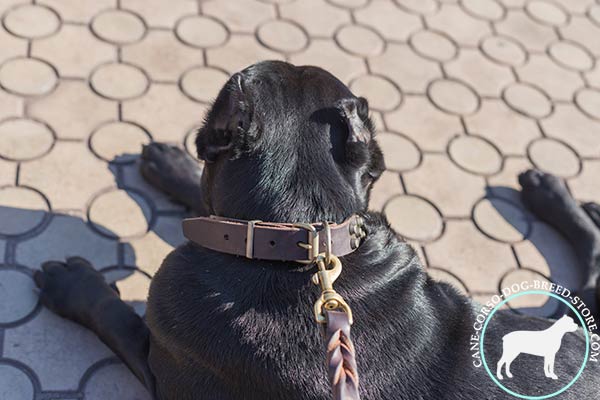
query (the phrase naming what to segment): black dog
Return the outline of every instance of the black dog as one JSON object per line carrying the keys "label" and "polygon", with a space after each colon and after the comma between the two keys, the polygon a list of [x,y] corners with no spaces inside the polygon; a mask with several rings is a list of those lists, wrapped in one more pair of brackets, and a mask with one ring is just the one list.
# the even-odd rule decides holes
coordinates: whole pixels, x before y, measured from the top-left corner
{"label": "black dog", "polygon": [[[297,67],[281,62],[262,62],[234,75],[221,91],[197,137],[198,156],[207,162],[200,182],[200,169],[182,151],[157,143],[144,148],[142,170],[147,179],[199,213],[243,219],[287,222],[342,221],[355,212],[366,220],[367,237],[355,252],[342,258],[344,271],[335,286],[354,310],[353,336],[361,375],[361,394],[364,399],[497,399],[512,398],[492,382],[483,368],[475,368],[470,348],[475,320],[480,307],[448,285],[430,280],[411,247],[398,237],[381,214],[366,212],[370,188],[384,168],[381,152],[375,140],[366,100],[354,96],[345,85],[327,72],[315,67]],[[157,399],[287,399],[329,399],[331,392],[325,377],[323,340],[311,314],[318,293],[309,280],[315,269],[290,262],[256,261],[208,250],[190,242],[170,253],[153,280],[148,301],[146,322],[136,315],[82,258],[45,263],[36,277],[43,303],[55,312],[89,327],[119,356]],[[500,311],[486,333],[486,354],[493,366],[500,357],[503,335],[512,329],[537,330],[547,328],[553,323]],[[596,399],[600,390],[600,369],[591,362],[581,377],[561,398]],[[562,345],[570,349],[557,364],[557,373],[576,370],[581,363],[582,333],[566,335]],[[551,393],[566,383],[531,375],[528,379],[512,383],[511,389],[521,393]],[[551,192],[543,176],[525,178],[525,190],[536,200]],[[538,368],[538,360],[526,358],[512,368],[515,375]],[[341,108],[349,106],[356,112],[347,114]]]}

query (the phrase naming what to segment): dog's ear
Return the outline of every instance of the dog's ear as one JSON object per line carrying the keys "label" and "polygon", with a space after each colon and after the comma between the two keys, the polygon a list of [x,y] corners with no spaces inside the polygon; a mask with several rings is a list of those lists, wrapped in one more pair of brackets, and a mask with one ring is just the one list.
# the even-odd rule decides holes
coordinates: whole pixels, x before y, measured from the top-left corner
{"label": "dog's ear", "polygon": [[207,162],[213,162],[222,154],[232,149],[237,139],[247,131],[250,125],[251,119],[247,98],[244,92],[243,81],[243,77],[241,73],[237,73],[231,77],[229,81],[221,90],[211,109],[203,127],[199,131],[196,140],[197,153],[199,158]]}
{"label": "dog's ear", "polygon": [[340,100],[337,102],[336,106],[340,111],[341,116],[346,124],[348,131],[348,142],[361,142],[367,144],[372,140],[373,130],[372,124],[369,118],[369,108],[367,100],[361,96],[357,98],[348,98]]}

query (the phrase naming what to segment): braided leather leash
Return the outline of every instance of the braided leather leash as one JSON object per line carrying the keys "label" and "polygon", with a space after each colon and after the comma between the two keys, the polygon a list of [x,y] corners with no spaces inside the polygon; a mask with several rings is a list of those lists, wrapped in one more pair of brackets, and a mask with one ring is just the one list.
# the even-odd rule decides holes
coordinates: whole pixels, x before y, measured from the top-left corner
{"label": "braided leather leash", "polygon": [[[325,341],[327,357],[328,374],[332,389],[333,400],[359,400],[359,381],[354,347],[350,334],[353,318],[351,309],[341,296],[333,288],[333,284],[342,272],[342,264],[338,257],[332,254],[328,245],[326,253],[318,255],[315,259],[318,270],[312,277],[313,283],[321,287],[321,295],[314,305],[314,312],[316,321],[324,325]],[[329,239],[330,234],[328,224],[324,223],[325,233]]]}
{"label": "braided leather leash", "polygon": [[326,347],[327,355],[328,373],[332,389],[334,400],[359,400],[359,382],[356,362],[355,357],[355,349],[350,336],[350,322],[347,313],[336,311],[324,311],[327,319],[326,332]]}

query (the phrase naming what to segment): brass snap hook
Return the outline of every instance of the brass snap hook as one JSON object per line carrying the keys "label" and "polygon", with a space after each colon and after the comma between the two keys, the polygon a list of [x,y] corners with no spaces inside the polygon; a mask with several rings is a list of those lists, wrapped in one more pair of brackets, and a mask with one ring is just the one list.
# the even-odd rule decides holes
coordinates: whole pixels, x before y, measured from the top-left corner
{"label": "brass snap hook", "polygon": [[[333,288],[333,284],[340,275],[342,271],[342,264],[338,257],[334,255],[330,255],[330,262],[326,264],[326,257],[323,253],[316,258],[316,263],[319,271],[315,273],[312,278],[313,284],[321,286],[321,295],[314,305],[314,314],[317,322],[323,324],[327,323],[324,310],[340,310],[346,312],[351,325],[353,322],[352,311],[343,298]],[[329,270],[327,266],[332,266]]]}

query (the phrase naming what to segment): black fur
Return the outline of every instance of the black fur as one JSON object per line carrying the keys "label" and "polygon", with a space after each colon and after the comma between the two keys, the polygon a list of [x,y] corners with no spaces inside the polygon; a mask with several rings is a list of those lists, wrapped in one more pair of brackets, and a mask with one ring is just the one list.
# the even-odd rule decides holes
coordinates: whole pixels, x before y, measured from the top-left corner
{"label": "black fur", "polygon": [[[218,96],[197,138],[198,156],[206,161],[200,186],[189,178],[198,175],[172,166],[192,168],[180,150],[150,146],[144,152],[145,163],[154,163],[154,182],[182,181],[179,186],[162,185],[173,197],[186,204],[194,203],[198,213],[270,221],[303,222],[327,220],[340,222],[355,212],[365,216],[368,237],[356,252],[342,258],[343,272],[335,285],[354,310],[353,338],[357,349],[363,399],[498,399],[511,398],[494,384],[483,369],[473,367],[469,347],[477,305],[448,285],[430,280],[412,248],[395,234],[381,214],[366,212],[370,188],[385,166],[375,139],[366,101],[353,96],[344,84],[325,71],[314,67],[297,67],[281,62],[262,62],[234,75]],[[65,265],[37,275],[44,303],[61,315],[82,322],[94,331],[113,349],[159,399],[261,400],[330,399],[322,337],[312,317],[312,305],[319,293],[309,280],[314,270],[294,263],[255,261],[219,253],[188,243],[171,252],[152,281],[147,310],[147,330],[139,329],[140,320],[133,312],[123,315],[122,303],[113,304],[115,294],[106,290],[104,281],[88,270],[74,270]],[[490,360],[498,360],[502,335],[513,329],[540,329],[550,325],[550,321],[525,317],[502,311],[490,326],[487,338]],[[579,380],[561,399],[596,399],[600,384],[597,366],[590,365]],[[548,393],[565,383],[533,376],[517,390]],[[148,356],[124,349],[129,342],[150,343]],[[60,286],[73,277],[85,278],[86,291]],[[534,370],[539,361],[526,358],[513,371]],[[573,369],[580,364],[579,356],[565,354],[561,363]],[[583,345],[581,335],[564,339],[570,349]],[[74,306],[85,301],[89,309]],[[109,318],[117,311],[120,321]],[[132,326],[125,334],[123,326]]]}

